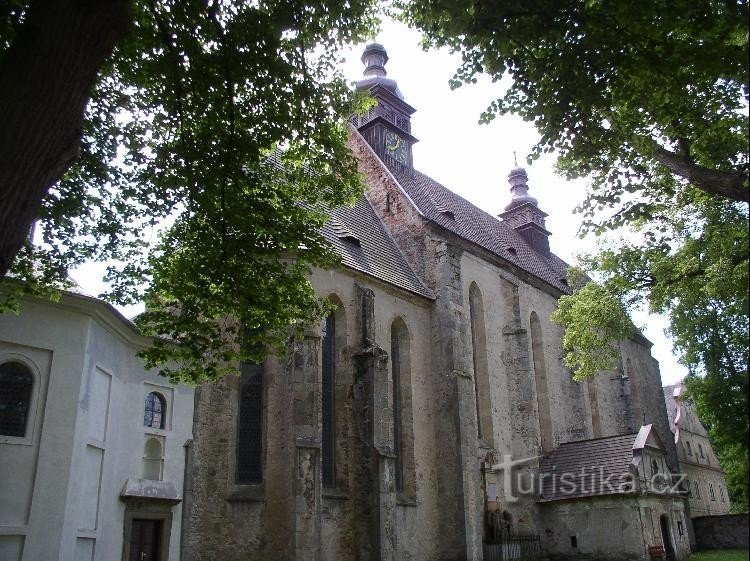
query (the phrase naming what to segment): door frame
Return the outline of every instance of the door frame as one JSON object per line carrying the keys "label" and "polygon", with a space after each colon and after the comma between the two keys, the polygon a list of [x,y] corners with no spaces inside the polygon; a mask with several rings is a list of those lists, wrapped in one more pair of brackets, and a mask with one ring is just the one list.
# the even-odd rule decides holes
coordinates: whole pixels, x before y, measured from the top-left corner
{"label": "door frame", "polygon": [[676,554],[671,517],[667,514],[661,514],[659,518],[660,528],[663,543],[665,550],[666,561],[676,561]]}
{"label": "door frame", "polygon": [[125,511],[124,516],[123,552],[122,561],[129,561],[133,519],[157,520],[161,522],[161,528],[159,536],[159,556],[157,561],[168,561],[169,555],[172,524],[172,509],[173,503],[151,501],[147,502],[135,501],[128,501]]}

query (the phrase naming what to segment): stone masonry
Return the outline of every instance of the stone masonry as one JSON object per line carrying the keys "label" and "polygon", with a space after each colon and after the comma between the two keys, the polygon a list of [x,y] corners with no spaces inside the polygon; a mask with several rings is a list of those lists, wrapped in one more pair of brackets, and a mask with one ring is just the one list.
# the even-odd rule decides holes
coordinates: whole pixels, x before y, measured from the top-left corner
{"label": "stone masonry", "polygon": [[[324,366],[322,327],[310,326],[300,338],[291,338],[285,356],[269,357],[264,364],[262,482],[250,485],[236,483],[238,382],[234,377],[200,389],[197,395],[185,548],[188,560],[361,561],[480,561],[500,531],[538,541],[541,557],[577,554],[603,560],[647,560],[648,547],[669,542],[677,560],[688,552],[682,496],[616,496],[542,504],[533,487],[540,468],[539,458],[566,443],[639,432],[641,425],[651,424],[663,445],[666,462],[674,471],[678,465],[661,390],[658,368],[642,335],[620,343],[621,365],[585,383],[576,382],[562,362],[562,329],[548,320],[560,296],[570,291],[564,278],[567,265],[550,252],[542,212],[528,192],[525,170],[513,170],[517,212],[509,225],[483,212],[413,168],[410,116],[414,111],[384,70],[388,58],[382,46],[371,44],[362,59],[372,66],[361,84],[385,109],[351,119],[349,146],[367,185],[366,195],[354,208],[331,211],[337,226],[323,231],[342,257],[342,268],[312,271],[310,280],[317,294],[334,304],[333,366]],[[323,485],[324,425],[332,427],[334,484]],[[636,543],[625,552],[612,536],[627,536]],[[519,463],[506,475],[497,466],[507,457]],[[332,392],[333,413],[323,410],[323,390]],[[333,388],[324,388],[325,368],[333,368]],[[390,152],[392,146],[406,146],[406,153]]]}

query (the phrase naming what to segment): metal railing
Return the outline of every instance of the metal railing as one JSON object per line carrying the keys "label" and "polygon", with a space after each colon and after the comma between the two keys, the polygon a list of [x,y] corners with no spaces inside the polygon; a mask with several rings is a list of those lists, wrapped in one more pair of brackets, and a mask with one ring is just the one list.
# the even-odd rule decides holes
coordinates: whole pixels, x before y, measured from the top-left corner
{"label": "metal railing", "polygon": [[484,561],[532,561],[540,558],[541,552],[540,536],[534,535],[506,534],[496,543],[483,543],[483,555]]}

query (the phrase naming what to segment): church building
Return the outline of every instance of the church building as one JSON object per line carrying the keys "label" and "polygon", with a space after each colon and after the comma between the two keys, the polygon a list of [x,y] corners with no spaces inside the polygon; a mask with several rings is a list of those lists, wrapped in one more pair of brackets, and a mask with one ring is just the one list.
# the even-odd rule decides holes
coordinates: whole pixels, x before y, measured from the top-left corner
{"label": "church building", "polygon": [[684,559],[689,555],[690,530],[685,511],[686,492],[677,479],[678,459],[664,403],[658,364],[650,355],[650,342],[639,334],[620,342],[620,366],[579,384],[562,362],[562,327],[549,321],[560,297],[571,292],[564,262],[551,251],[544,213],[523,168],[510,170],[507,205],[499,217],[488,214],[418,170],[411,147],[418,141],[411,126],[412,107],[386,73],[387,53],[381,45],[371,44],[364,51],[365,74],[357,86],[378,101],[367,114],[350,117],[350,144],[368,188],[355,207],[334,209],[324,233],[343,259],[340,269],[313,271],[311,279],[316,292],[336,305],[331,315],[290,343],[284,356],[271,356],[262,364],[243,364],[240,375],[197,389],[189,470],[191,491],[184,496],[183,551],[185,561],[452,561],[536,558],[617,560]]}
{"label": "church building", "polygon": [[44,298],[23,298],[20,314],[0,313],[0,561],[176,561],[180,558],[186,466],[192,429],[194,388],[172,385],[155,371],[147,371],[135,353],[152,343],[136,327],[109,304],[76,291],[63,291],[56,303]]}

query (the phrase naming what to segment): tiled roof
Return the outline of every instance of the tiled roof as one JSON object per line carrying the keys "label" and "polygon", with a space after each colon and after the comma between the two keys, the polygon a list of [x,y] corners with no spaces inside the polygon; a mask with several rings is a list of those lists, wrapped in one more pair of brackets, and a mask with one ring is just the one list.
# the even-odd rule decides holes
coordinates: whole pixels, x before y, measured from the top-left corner
{"label": "tiled roof", "polygon": [[426,218],[489,251],[566,293],[572,292],[564,281],[568,265],[556,255],[545,256],[534,250],[521,235],[497,218],[483,211],[431,178],[415,170],[413,174],[406,172],[395,166],[388,166],[391,172],[403,189]]}
{"label": "tiled roof", "polygon": [[331,218],[324,228],[322,233],[340,255],[345,266],[369,275],[393,285],[428,298],[434,298],[433,294],[418,278],[409,266],[365,197],[361,197],[354,207],[341,207],[331,211]]}
{"label": "tiled roof", "polygon": [[636,438],[635,433],[617,436],[607,437],[561,444],[555,451],[540,461],[540,475],[541,484],[539,501],[548,501],[606,495],[621,494],[625,489],[620,486],[628,483],[629,465],[633,459],[633,445]]}
{"label": "tiled roof", "polygon": [[[418,278],[407,263],[366,198],[362,196],[353,207],[344,207],[336,208],[329,212],[330,219],[321,232],[342,258],[343,265],[371,276],[395,286],[428,298],[433,299],[435,295]],[[267,157],[267,162],[280,170],[284,169],[281,150],[277,149]]]}

